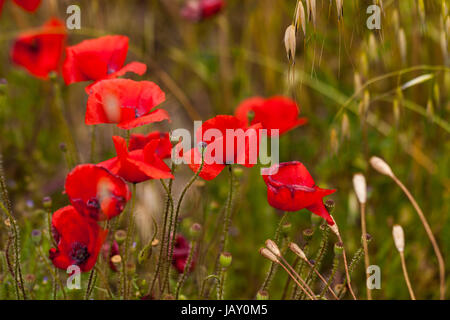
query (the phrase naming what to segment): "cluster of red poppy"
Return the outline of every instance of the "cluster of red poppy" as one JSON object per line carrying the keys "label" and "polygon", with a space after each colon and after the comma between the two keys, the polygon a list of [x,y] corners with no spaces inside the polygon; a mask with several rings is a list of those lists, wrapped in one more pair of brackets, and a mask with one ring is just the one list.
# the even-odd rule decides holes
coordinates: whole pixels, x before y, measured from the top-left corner
{"label": "cluster of red poppy", "polygon": [[[47,79],[50,72],[61,72],[67,85],[77,82],[90,81],[86,89],[88,96],[85,124],[92,125],[104,123],[115,124],[120,128],[128,130],[139,126],[171,119],[167,111],[155,108],[165,100],[165,94],[155,83],[147,81],[136,81],[120,78],[129,71],[142,76],[146,70],[146,65],[137,61],[125,65],[128,48],[128,38],[124,36],[108,36],[87,40],[73,46],[65,47],[66,33],[63,23],[56,19],[52,19],[37,30],[20,35],[15,41],[11,55],[14,62],[22,66],[38,78]],[[128,142],[120,136],[112,136],[117,156],[97,164],[78,165],[67,176],[64,189],[72,205],[60,209],[53,214],[52,221],[53,236],[57,247],[50,250],[50,257],[56,267],[65,269],[72,264],[79,265],[82,271],[88,271],[94,266],[107,233],[96,222],[110,219],[120,214],[132,196],[126,182],[138,183],[152,179],[173,179],[172,171],[163,160],[171,156],[172,146],[168,133],[153,132],[146,135],[132,134]],[[222,142],[225,154],[221,160],[206,159],[199,175],[204,180],[214,180],[227,165],[239,163],[251,168],[255,162],[250,160],[251,139],[255,139],[259,146],[259,130],[263,129],[273,138],[306,123],[306,118],[299,118],[299,109],[296,103],[290,99],[280,96],[267,99],[256,97],[245,100],[237,108],[234,115],[219,115],[204,122],[195,135],[207,151],[212,143]],[[305,208],[325,219],[330,225],[335,224],[324,206],[322,198],[336,191],[322,189],[316,186],[305,166],[299,162],[280,163],[265,170],[263,176],[267,189],[268,202],[272,206],[283,211],[297,211]],[[247,131],[245,146],[238,148],[236,141],[230,151],[226,133],[229,129]],[[174,265],[179,271],[183,269],[187,257],[182,238],[178,237],[174,258]],[[201,167],[193,159],[199,156],[199,149],[193,148],[182,153],[192,171],[197,172]],[[222,133],[222,137],[211,139],[204,135],[210,128]]]}
{"label": "cluster of red poppy", "polygon": [[[17,5],[21,7],[25,10],[29,12],[33,12],[37,10],[41,2],[41,0],[13,0]],[[3,6],[6,1],[7,0],[0,0],[0,13],[1,13]]]}

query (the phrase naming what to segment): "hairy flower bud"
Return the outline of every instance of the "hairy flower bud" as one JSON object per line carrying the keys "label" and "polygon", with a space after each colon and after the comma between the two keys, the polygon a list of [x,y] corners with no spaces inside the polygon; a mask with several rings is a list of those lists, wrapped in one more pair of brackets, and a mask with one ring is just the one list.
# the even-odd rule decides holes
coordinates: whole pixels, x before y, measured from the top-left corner
{"label": "hairy flower bud", "polygon": [[289,245],[289,249],[301,258],[301,259],[306,260],[307,260],[307,258],[305,254],[301,248],[296,244],[292,242]]}
{"label": "hairy flower bud", "polygon": [[273,241],[269,239],[265,242],[267,248],[278,257],[281,256],[281,253],[276,243]]}
{"label": "hairy flower bud", "polygon": [[279,259],[268,249],[266,248],[261,248],[259,251],[260,254],[265,258],[275,263],[280,263]]}

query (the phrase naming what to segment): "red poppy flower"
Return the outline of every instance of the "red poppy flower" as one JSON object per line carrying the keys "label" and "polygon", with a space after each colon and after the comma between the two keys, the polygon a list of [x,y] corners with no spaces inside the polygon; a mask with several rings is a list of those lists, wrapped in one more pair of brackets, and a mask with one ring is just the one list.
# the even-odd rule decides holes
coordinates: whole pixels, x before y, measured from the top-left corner
{"label": "red poppy flower", "polygon": [[131,134],[129,142],[129,146],[128,148],[130,152],[135,150],[142,149],[151,141],[155,140],[159,140],[159,143],[155,151],[158,157],[162,159],[170,158],[171,156],[172,145],[170,139],[169,133],[165,132],[154,131],[146,135],[142,134]]}
{"label": "red poppy flower", "polygon": [[52,234],[57,244],[57,248],[51,248],[49,252],[49,256],[56,268],[65,269],[72,265],[76,265],[80,267],[81,271],[86,272],[92,269],[96,262],[99,253],[108,231],[101,229],[97,223],[93,220],[83,216],[72,206],[66,206],[55,212],[52,217]]}
{"label": "red poppy flower", "polygon": [[[270,130],[274,129],[278,129],[280,135],[298,126],[305,124],[308,120],[305,118],[298,118],[299,113],[299,109],[296,103],[287,97],[278,96],[267,99],[259,97],[255,97],[244,100],[237,108],[234,115],[243,122],[248,123],[251,117],[250,125],[251,124],[261,123],[263,128],[268,130],[268,135],[272,136],[276,134]],[[252,115],[248,113],[252,111]]]}
{"label": "red poppy flower", "polygon": [[[39,6],[41,2],[41,0],[14,0],[15,3],[20,6],[25,10],[31,12],[32,12],[36,11]],[[0,0],[0,14],[3,6],[3,5],[6,1],[7,0]]]}
{"label": "red poppy flower", "polygon": [[165,94],[155,83],[147,81],[136,81],[125,79],[113,79],[99,81],[90,88],[85,121],[86,125],[91,125],[105,123],[116,123],[119,128],[126,129],[130,129],[147,124],[171,119],[166,110],[160,109],[152,111],[156,106],[165,101]]}
{"label": "red poppy flower", "polygon": [[160,139],[155,139],[149,142],[144,148],[131,151],[128,151],[126,141],[121,137],[117,136],[113,136],[113,139],[117,155],[118,156],[100,163],[97,165],[104,167],[129,182],[133,183],[137,183],[152,179],[160,179],[173,178],[173,176],[170,169],[156,153],[157,148],[160,143]]}
{"label": "red poppy flower", "polygon": [[189,0],[183,8],[180,14],[185,18],[192,21],[197,21],[211,17],[218,13],[224,8],[225,4],[225,0]]}
{"label": "red poppy flower", "polygon": [[111,243],[105,242],[102,247],[102,253],[103,257],[108,263],[111,270],[115,272],[119,272],[117,268],[111,260],[112,257],[120,254],[119,246],[116,240],[115,240]]}
{"label": "red poppy flower", "polygon": [[131,194],[127,185],[121,178],[114,175],[105,168],[91,164],[85,164],[76,166],[67,176],[65,183],[65,191],[69,198],[72,205],[83,215],[91,218],[95,220],[103,220],[110,219],[120,214],[123,210],[127,202],[131,198]]}
{"label": "red poppy flower", "polygon": [[124,66],[128,50],[128,37],[119,35],[117,36],[106,36],[95,39],[86,40],[76,45],[72,46],[66,48],[66,57],[63,67],[63,76],[66,84],[84,81],[97,81],[107,79],[117,78],[128,72],[132,72],[141,75],[145,73],[147,68],[145,64],[137,62],[132,62]]}
{"label": "red poppy flower", "polygon": [[[172,265],[179,273],[183,273],[186,264],[189,256],[190,246],[188,242],[185,237],[180,234],[176,235],[175,243],[173,253]],[[193,272],[195,265],[196,255],[194,254],[190,267],[189,272]]]}
{"label": "red poppy flower", "polygon": [[66,31],[63,23],[59,20],[55,19],[51,19],[36,31],[27,32],[20,35],[15,41],[11,51],[11,57],[13,62],[25,68],[33,75],[39,78],[47,79],[50,72],[55,71],[59,71],[63,54],[66,37]]}
{"label": "red poppy flower", "polygon": [[[259,129],[261,129],[261,124],[256,124],[250,127],[246,127],[245,123],[233,116],[223,115],[219,115],[209,120],[205,121],[198,130],[196,134],[197,141],[206,145],[204,153],[204,164],[199,176],[206,180],[212,180],[224,169],[227,164],[240,164],[248,167],[252,167],[256,164],[259,153]],[[185,160],[193,171],[197,172],[201,165],[201,154],[198,148],[194,148],[183,154]]]}
{"label": "red poppy flower", "polygon": [[313,213],[322,217],[327,221],[329,225],[334,225],[334,222],[323,204],[322,198],[333,193],[337,190],[322,189],[316,186],[313,179],[303,164],[297,161],[277,164],[269,168],[264,169],[263,174],[263,178],[268,188],[267,195],[269,204],[273,207],[285,211],[298,211],[305,208]]}

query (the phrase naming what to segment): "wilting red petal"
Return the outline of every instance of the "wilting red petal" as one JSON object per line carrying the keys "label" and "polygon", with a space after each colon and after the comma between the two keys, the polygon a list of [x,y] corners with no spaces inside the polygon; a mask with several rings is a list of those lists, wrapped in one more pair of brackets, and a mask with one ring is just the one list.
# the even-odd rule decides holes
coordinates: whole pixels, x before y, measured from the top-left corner
{"label": "wilting red petal", "polygon": [[169,133],[156,131],[150,133],[146,135],[140,134],[131,134],[129,142],[129,151],[137,150],[142,149],[152,140],[159,139],[160,141],[156,149],[156,153],[161,159],[170,158],[171,156],[172,145],[170,139]]}
{"label": "wilting red petal", "polygon": [[91,270],[95,264],[102,245],[107,235],[108,230],[103,230],[95,221],[87,217],[82,216],[73,206],[67,206],[55,212],[52,217],[52,225],[53,233],[58,235],[57,248],[51,248],[49,253],[51,261],[57,268],[66,269],[71,265],[78,265],[83,272]]}
{"label": "wilting red petal", "polygon": [[29,71],[33,75],[39,78],[47,79],[50,72],[55,71],[59,71],[63,54],[66,37],[66,30],[62,21],[55,19],[51,19],[36,31],[22,33],[14,42],[11,52],[11,58],[14,63],[23,67]]}
{"label": "wilting red petal", "polygon": [[312,177],[302,163],[295,161],[291,162],[277,164],[263,171],[263,178],[267,186],[267,195],[269,204],[278,209],[285,211],[298,211],[305,208],[318,215],[326,219],[330,225],[335,224],[323,204],[322,198],[333,193],[337,190],[322,189],[316,186]]}
{"label": "wilting red petal", "polygon": [[73,206],[82,214],[95,220],[101,220],[110,219],[120,214],[123,210],[127,202],[131,198],[131,194],[127,185],[121,178],[114,175],[109,171],[102,167],[90,164],[84,164],[76,167],[67,175],[65,185],[65,190]]}
{"label": "wilting red petal", "polygon": [[41,0],[14,0],[15,3],[20,6],[24,9],[30,12],[34,12],[39,6],[41,2]]}
{"label": "wilting red petal", "polygon": [[160,109],[152,111],[154,108],[165,100],[165,94],[155,83],[147,81],[136,81],[125,79],[113,79],[109,80],[103,80],[93,85],[90,89],[85,120],[88,125],[104,123],[116,123],[120,128],[129,129],[145,124],[170,119],[166,111]]}
{"label": "wilting red petal", "polygon": [[242,121],[248,123],[250,112],[253,112],[251,124],[261,123],[263,128],[268,130],[268,135],[272,136],[277,134],[270,130],[279,130],[279,135],[280,135],[298,126],[305,124],[308,120],[305,118],[298,118],[299,112],[297,104],[292,100],[288,98],[280,96],[276,96],[268,99],[263,99],[259,97],[250,98],[243,101],[238,107],[235,112],[236,117]]}
{"label": "wilting red petal", "polygon": [[122,137],[114,136],[113,139],[116,149],[117,157],[108,160],[97,164],[109,170],[113,173],[121,177],[125,180],[132,183],[137,183],[152,179],[160,179],[173,178],[170,168],[162,161],[156,153],[156,150],[160,142],[159,139],[152,140],[142,149],[133,150],[129,152],[126,146],[126,141]]}
{"label": "wilting red petal", "polygon": [[138,62],[133,62],[123,67],[125,62],[128,50],[128,37],[119,35],[114,36],[106,36],[94,39],[85,40],[78,44],[67,48],[66,51],[66,57],[63,68],[63,74],[66,84],[83,81],[97,81],[109,78],[116,78],[123,75],[127,72],[133,72],[142,75],[146,70],[146,65]]}
{"label": "wilting red petal", "polygon": [[[174,248],[173,253],[173,257],[172,264],[179,273],[183,273],[189,256],[190,246],[188,242],[185,237],[180,234],[176,235]],[[193,256],[190,267],[188,271],[191,272],[194,270],[196,260],[197,256],[197,251]]]}

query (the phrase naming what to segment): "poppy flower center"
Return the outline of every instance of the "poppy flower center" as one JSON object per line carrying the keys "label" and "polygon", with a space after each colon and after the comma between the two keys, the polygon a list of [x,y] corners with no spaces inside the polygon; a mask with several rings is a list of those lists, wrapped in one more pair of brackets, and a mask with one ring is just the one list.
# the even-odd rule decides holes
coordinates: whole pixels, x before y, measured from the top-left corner
{"label": "poppy flower center", "polygon": [[79,242],[74,242],[72,246],[72,249],[69,255],[72,260],[78,265],[80,265],[87,261],[87,260],[90,256],[90,254],[88,251],[87,246]]}
{"label": "poppy flower center", "polygon": [[29,47],[29,51],[34,54],[37,54],[40,50],[41,44],[40,46],[40,41],[37,39],[33,39],[30,44]]}
{"label": "poppy flower center", "polygon": [[97,198],[93,197],[94,198],[89,199],[86,204],[89,209],[91,210],[98,211],[100,208],[100,204]]}

